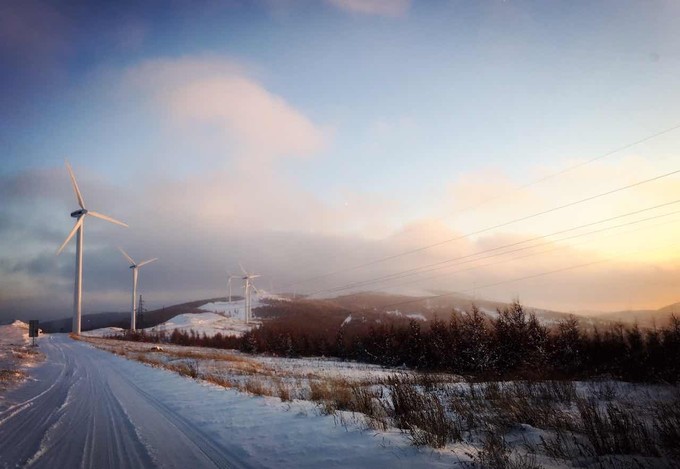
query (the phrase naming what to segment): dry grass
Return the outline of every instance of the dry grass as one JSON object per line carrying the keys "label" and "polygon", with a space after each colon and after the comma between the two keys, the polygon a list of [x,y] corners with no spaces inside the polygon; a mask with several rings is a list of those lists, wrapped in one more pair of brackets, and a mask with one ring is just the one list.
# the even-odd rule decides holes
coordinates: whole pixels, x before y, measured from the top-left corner
{"label": "dry grass", "polygon": [[0,382],[7,383],[17,382],[22,380],[26,378],[27,374],[23,371],[12,369],[0,369]]}
{"label": "dry grass", "polygon": [[281,378],[275,380],[276,395],[284,402],[291,401],[291,391],[290,386],[285,383]]}
{"label": "dry grass", "polygon": [[[249,357],[217,350],[196,350],[164,345],[164,350],[154,350],[132,343],[124,348],[117,342],[96,344],[103,348],[153,366],[163,367],[183,375],[255,395],[277,397],[284,401],[300,398],[315,402],[322,414],[332,415],[343,424],[363,424],[367,428],[385,430],[391,427],[401,429],[414,445],[441,448],[453,442],[473,442],[478,447],[471,455],[476,463],[486,467],[537,468],[533,455],[522,452],[528,449],[565,461],[576,460],[602,464],[613,455],[629,455],[646,457],[659,462],[664,455],[672,459],[680,456],[680,401],[657,407],[652,419],[640,413],[640,409],[623,405],[621,387],[611,382],[594,383],[577,390],[573,382],[547,381],[487,382],[462,384],[449,375],[400,373],[385,379],[375,378],[350,379],[330,377],[304,370],[280,370]],[[508,432],[519,429],[524,425],[540,428],[546,435],[541,444],[529,445],[523,450],[508,445],[504,438]]]}
{"label": "dry grass", "polygon": [[494,431],[488,431],[481,448],[476,453],[473,457],[474,462],[483,468],[492,469],[539,469],[543,467],[536,463],[535,456],[530,454],[513,454],[504,438],[498,433]]}
{"label": "dry grass", "polygon": [[171,349],[167,350],[160,350],[160,352],[179,358],[185,358],[207,360],[225,361],[237,363],[258,364],[254,360],[241,356],[233,354],[221,353],[221,351],[207,349],[201,350],[184,350]]}
{"label": "dry grass", "polygon": [[408,432],[413,444],[417,446],[428,446],[436,448],[440,448],[451,442],[462,441],[461,424],[457,417],[448,414],[442,402],[437,394],[437,386],[433,386],[429,377],[423,376],[425,380],[422,385],[417,382],[418,377],[403,375],[394,375],[387,380],[387,386],[389,393],[387,413],[397,427]]}
{"label": "dry grass", "polygon": [[668,403],[659,403],[655,411],[655,418],[654,427],[660,438],[662,448],[667,454],[680,461],[680,399],[676,399]]}
{"label": "dry grass", "polygon": [[225,388],[232,388],[236,387],[236,384],[228,378],[223,376],[210,373],[205,373],[207,374],[203,374],[201,378],[206,381],[210,382],[216,385],[221,386]]}
{"label": "dry grass", "polygon": [[243,385],[239,387],[240,390],[245,391],[257,396],[272,396],[273,394],[269,389],[269,388],[264,385],[261,380],[255,379],[247,379]]}

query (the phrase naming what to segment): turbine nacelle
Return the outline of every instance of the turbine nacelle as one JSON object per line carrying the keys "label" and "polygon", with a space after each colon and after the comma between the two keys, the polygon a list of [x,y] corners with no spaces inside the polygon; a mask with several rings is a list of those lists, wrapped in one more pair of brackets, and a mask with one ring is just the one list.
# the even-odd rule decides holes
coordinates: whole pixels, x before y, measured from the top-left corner
{"label": "turbine nacelle", "polygon": [[137,263],[120,247],[118,247],[119,250],[125,258],[131,265],[128,267],[131,269],[135,269],[140,268],[145,265],[155,261],[159,259],[158,258],[154,258],[144,261]]}
{"label": "turbine nacelle", "polygon": [[88,212],[88,210],[83,208],[84,209],[80,209],[73,212],[71,212],[70,216],[74,218],[79,218],[87,214]]}

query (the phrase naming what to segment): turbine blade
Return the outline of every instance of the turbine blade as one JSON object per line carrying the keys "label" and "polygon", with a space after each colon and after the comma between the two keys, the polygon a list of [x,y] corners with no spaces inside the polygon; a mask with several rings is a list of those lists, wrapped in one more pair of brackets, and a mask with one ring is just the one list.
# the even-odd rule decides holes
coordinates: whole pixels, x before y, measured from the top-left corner
{"label": "turbine blade", "polygon": [[130,264],[135,265],[135,261],[120,247],[118,247],[119,250],[123,255],[130,263]]}
{"label": "turbine blade", "polygon": [[56,255],[59,255],[63,250],[67,244],[72,238],[75,234],[78,229],[82,226],[83,222],[83,217],[80,217],[69,234],[66,239],[59,248],[56,253]]}
{"label": "turbine blade", "polygon": [[249,275],[249,276],[251,279],[261,277],[261,275],[257,274],[255,275]]}
{"label": "turbine blade", "polygon": [[144,261],[137,265],[138,269],[139,268],[145,265],[155,261],[159,259],[158,258],[155,258],[151,259]]}
{"label": "turbine blade", "polygon": [[70,176],[70,177],[74,190],[79,206],[83,209],[85,209],[83,197],[82,196],[76,181],[75,176],[71,167],[69,163],[65,159],[65,163]]}
{"label": "turbine blade", "polygon": [[238,263],[244,275],[248,276],[249,275],[241,263],[240,262]]}
{"label": "turbine blade", "polygon": [[258,295],[260,294],[260,292],[254,284],[251,284],[251,286]]}
{"label": "turbine blade", "polygon": [[87,214],[110,222],[116,224],[126,227],[128,227],[128,225],[127,224],[97,212],[93,211],[88,211]]}

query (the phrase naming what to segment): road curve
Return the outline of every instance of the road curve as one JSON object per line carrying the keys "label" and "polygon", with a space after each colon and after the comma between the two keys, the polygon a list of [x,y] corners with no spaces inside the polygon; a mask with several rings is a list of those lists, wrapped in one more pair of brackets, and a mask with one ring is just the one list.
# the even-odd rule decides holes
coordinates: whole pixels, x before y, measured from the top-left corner
{"label": "road curve", "polygon": [[[0,467],[63,468],[143,468],[152,467],[175,468],[210,468],[247,467],[238,452],[226,447],[199,427],[167,406],[145,382],[136,382],[126,360],[71,339],[64,335],[51,335],[41,339],[40,347],[47,357],[45,363],[31,372],[32,380],[7,395],[0,405]],[[162,371],[149,369],[150,373]]]}

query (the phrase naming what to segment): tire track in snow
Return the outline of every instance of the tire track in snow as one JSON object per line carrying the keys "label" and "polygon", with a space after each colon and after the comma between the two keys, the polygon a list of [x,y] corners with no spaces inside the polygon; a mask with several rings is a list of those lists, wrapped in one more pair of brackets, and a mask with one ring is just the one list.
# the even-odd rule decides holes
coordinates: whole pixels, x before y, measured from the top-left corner
{"label": "tire track in snow", "polygon": [[8,402],[17,402],[0,413],[0,467],[55,468],[59,467],[111,469],[147,467],[180,468],[238,468],[247,467],[205,432],[187,419],[182,417],[127,376],[128,361],[63,336],[48,336],[40,342],[47,356],[45,363],[34,370],[35,378],[31,386],[22,386],[8,396]]}
{"label": "tire track in snow", "polygon": [[170,421],[173,426],[186,435],[191,435],[192,441],[203,454],[214,463],[216,468],[226,468],[240,469],[249,467],[238,462],[236,457],[231,454],[228,458],[225,454],[225,449],[220,447],[206,434],[176,413],[160,400],[143,390],[131,380],[125,376],[123,377],[128,383],[153,406],[157,409]]}

